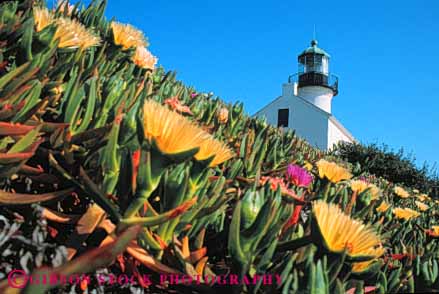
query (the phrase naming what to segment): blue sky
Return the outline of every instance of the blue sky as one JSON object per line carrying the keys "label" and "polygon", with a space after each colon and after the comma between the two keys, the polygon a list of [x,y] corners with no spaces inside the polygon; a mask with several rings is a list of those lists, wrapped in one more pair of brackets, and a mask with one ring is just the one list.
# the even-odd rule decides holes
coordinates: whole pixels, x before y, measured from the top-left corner
{"label": "blue sky", "polygon": [[396,149],[401,147],[417,156],[418,163],[439,161],[439,77],[439,19],[439,4],[438,0],[398,1],[308,1],[284,0],[260,1],[253,0],[193,1],[119,1],[109,0],[107,15],[123,22],[131,23],[144,31],[151,43],[150,50],[159,57],[159,63],[167,69],[177,70],[178,78],[202,91],[213,92],[228,102],[243,101],[247,112],[252,114],[281,94],[281,86],[291,74],[297,72],[297,55],[310,44],[315,24],[320,46],[332,55],[330,70],[340,76],[340,93],[333,101],[333,113],[353,134],[359,141],[366,143],[385,143]]}

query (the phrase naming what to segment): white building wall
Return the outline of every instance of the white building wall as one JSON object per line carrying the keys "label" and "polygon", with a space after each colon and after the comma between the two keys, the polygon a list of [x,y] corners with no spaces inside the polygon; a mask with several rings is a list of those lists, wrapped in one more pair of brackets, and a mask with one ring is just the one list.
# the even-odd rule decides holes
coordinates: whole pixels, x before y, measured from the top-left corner
{"label": "white building wall", "polygon": [[328,144],[327,148],[328,150],[333,148],[335,144],[336,144],[341,141],[348,142],[353,142],[353,138],[346,134],[344,130],[342,129],[331,120],[328,120]]}
{"label": "white building wall", "polygon": [[278,110],[284,108],[289,108],[289,123],[288,127],[295,130],[297,135],[303,138],[313,145],[321,149],[326,150],[328,145],[328,120],[329,114],[322,111],[298,97],[293,95],[294,91],[294,84],[283,84],[283,95],[268,105],[256,114],[256,116],[265,117],[270,124],[277,126],[278,118]]}

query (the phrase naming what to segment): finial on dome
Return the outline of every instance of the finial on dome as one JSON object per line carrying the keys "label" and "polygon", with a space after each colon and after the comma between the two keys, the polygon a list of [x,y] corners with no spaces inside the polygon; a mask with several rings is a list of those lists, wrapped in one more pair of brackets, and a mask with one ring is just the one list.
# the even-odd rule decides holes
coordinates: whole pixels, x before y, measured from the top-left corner
{"label": "finial on dome", "polygon": [[317,46],[318,42],[316,39],[313,39],[311,42],[311,46],[314,46],[312,47]]}

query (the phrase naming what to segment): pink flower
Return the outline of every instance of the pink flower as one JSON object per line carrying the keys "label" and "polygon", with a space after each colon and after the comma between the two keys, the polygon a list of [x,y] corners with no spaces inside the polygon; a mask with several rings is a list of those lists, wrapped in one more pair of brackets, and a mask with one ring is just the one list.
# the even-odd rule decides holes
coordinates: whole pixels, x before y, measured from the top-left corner
{"label": "pink flower", "polygon": [[289,164],[287,168],[286,174],[286,178],[295,185],[299,187],[308,187],[311,183],[313,179],[313,177],[309,174],[307,170],[297,165],[291,164]]}

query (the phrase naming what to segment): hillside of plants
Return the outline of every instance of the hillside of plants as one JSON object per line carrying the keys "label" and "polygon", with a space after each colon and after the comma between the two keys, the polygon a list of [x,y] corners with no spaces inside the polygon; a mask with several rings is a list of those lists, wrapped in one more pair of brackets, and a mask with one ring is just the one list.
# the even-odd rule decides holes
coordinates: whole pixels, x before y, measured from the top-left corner
{"label": "hillside of plants", "polygon": [[94,0],[88,5],[61,2],[48,8],[42,0],[0,1],[0,293],[225,293],[394,293],[439,292],[439,200],[427,189],[396,183],[342,159],[339,155],[323,153],[288,131],[269,126],[264,120],[248,117],[242,103],[228,104],[215,96],[203,93],[178,81],[175,73],[157,66],[158,59],[149,51],[147,37],[136,27],[105,18],[106,1]]}

